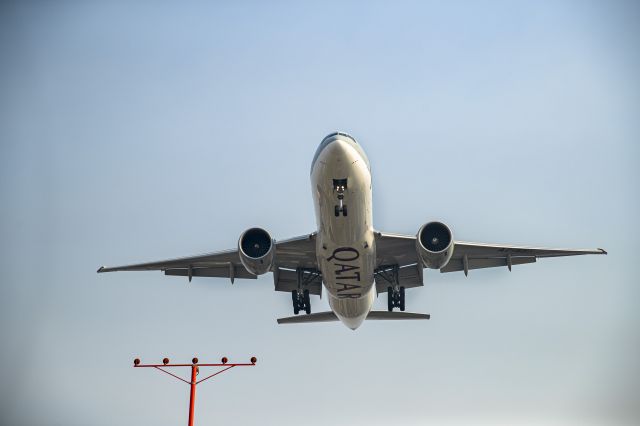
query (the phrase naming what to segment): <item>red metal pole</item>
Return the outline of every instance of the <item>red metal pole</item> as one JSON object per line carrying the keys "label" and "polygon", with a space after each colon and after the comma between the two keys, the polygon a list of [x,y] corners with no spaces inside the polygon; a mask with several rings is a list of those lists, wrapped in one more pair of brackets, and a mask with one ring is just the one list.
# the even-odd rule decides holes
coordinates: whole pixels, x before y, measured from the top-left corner
{"label": "red metal pole", "polygon": [[195,406],[196,386],[196,381],[197,371],[198,367],[196,365],[192,365],[192,370],[190,388],[191,386],[190,395],[190,402],[189,415],[188,426],[193,426],[194,422],[194,410]]}

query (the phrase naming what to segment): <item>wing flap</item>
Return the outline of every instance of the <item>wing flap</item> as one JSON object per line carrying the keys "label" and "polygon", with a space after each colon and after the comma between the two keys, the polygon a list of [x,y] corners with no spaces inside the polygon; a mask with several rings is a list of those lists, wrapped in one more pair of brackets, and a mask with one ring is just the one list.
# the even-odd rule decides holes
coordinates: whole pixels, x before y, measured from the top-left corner
{"label": "wing flap", "polygon": [[[416,264],[400,267],[398,270],[398,281],[400,286],[407,288],[413,288],[423,286],[423,270],[422,266],[416,263]],[[378,294],[386,292],[389,286],[395,285],[391,281],[390,270],[391,266],[382,266],[377,269],[378,272],[375,275],[376,290]]]}
{"label": "wing flap", "polygon": [[[504,266],[508,266],[508,262],[506,257],[502,258],[468,258],[468,269],[478,269]],[[440,272],[445,273],[445,272],[464,271],[464,263],[462,258],[452,258],[444,268],[440,269]],[[536,257],[528,257],[513,257],[511,261],[511,265],[517,265],[531,263],[536,263]]]}
{"label": "wing flap", "polygon": [[[298,271],[279,268],[274,272],[274,285],[276,291],[290,292],[298,289]],[[302,274],[301,279],[304,284],[304,288],[308,289],[310,294],[315,295],[321,295],[322,289],[322,276],[317,270],[301,270],[300,273]]]}
{"label": "wing flap", "polygon": [[[191,268],[191,277],[215,277],[224,278],[257,279],[257,276],[250,273],[243,267],[237,267],[236,265],[226,266],[202,268]],[[190,273],[189,268],[181,268],[168,269],[164,271],[165,275],[172,276],[189,276]],[[230,267],[234,267],[233,274],[230,270]]]}

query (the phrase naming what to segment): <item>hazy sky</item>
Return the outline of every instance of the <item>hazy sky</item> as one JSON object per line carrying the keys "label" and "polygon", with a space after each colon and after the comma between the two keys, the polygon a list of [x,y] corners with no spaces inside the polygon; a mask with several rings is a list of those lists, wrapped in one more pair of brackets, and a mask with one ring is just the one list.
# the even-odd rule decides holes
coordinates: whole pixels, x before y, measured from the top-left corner
{"label": "hazy sky", "polygon": [[[120,2],[2,2],[0,15],[0,425],[173,425],[187,422],[188,386],[158,372],[131,368],[136,355],[147,361],[174,361],[259,358],[257,367],[233,370],[198,388],[196,424],[281,425],[497,424],[550,425],[630,425],[640,423],[640,284],[638,279],[640,86],[639,9],[637,2],[546,1],[542,2],[322,2],[312,5],[290,2]],[[378,230],[414,234],[425,221],[442,219],[460,240],[562,247],[606,248],[610,255],[544,260],[532,265],[449,274],[427,271],[423,288],[407,291],[408,310],[433,314],[428,322],[370,322],[353,332],[339,323],[278,327],[275,318],[291,315],[290,295],[273,291],[272,275],[231,285],[223,279],[164,277],[160,272],[96,274],[98,266],[161,259],[234,247],[242,230],[258,224],[280,239],[315,231],[309,176],[310,161],[320,140],[334,129],[352,133],[367,151],[374,176],[374,224]],[[312,299],[314,312],[328,309],[326,300]],[[375,308],[385,309],[386,297],[379,297]]]}

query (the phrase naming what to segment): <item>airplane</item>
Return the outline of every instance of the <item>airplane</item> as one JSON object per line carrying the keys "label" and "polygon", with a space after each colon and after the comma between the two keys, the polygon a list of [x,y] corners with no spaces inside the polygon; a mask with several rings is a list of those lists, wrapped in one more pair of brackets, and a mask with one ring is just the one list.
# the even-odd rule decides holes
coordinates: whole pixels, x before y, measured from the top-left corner
{"label": "airplane", "polygon": [[[315,232],[299,237],[277,241],[264,229],[256,227],[248,229],[240,235],[236,249],[147,263],[110,267],[100,267],[97,272],[159,270],[170,276],[199,277],[229,278],[232,284],[235,279],[254,279],[272,271],[275,290],[291,293],[294,316],[277,319],[279,324],[339,321],[354,331],[366,320],[394,320],[429,319],[430,315],[405,311],[405,289],[423,286],[423,269],[438,269],[442,273],[461,271],[467,276],[472,269],[506,266],[510,272],[514,265],[533,263],[542,258],[592,254],[608,254],[604,249],[555,249],[455,241],[450,228],[442,222],[432,221],[421,226],[415,236],[380,232],[372,226],[372,202],[371,167],[364,150],[352,136],[343,132],[334,132],[325,137],[318,147],[313,158],[310,175],[317,227]],[[331,311],[311,313],[311,295],[321,296],[324,287]],[[372,311],[373,302],[379,294],[387,292],[387,311]]]}

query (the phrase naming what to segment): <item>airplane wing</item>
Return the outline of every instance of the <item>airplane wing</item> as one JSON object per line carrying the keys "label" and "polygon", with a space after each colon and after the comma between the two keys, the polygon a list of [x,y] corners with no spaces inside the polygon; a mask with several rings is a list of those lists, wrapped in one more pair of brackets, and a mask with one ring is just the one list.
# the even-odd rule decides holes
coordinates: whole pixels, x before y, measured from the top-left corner
{"label": "airplane wing", "polygon": [[[237,249],[222,251],[193,256],[177,258],[159,261],[111,267],[100,267],[97,273],[120,271],[141,271],[158,270],[163,271],[165,275],[184,276],[189,277],[189,281],[193,277],[215,277],[230,278],[232,283],[235,278],[246,279],[256,279],[258,276],[251,274],[242,264]],[[283,271],[294,270],[298,268],[317,269],[317,263],[315,243],[315,233],[280,241],[275,244],[276,249],[274,271],[283,270]]]}
{"label": "airplane wing", "polygon": [[[510,269],[514,265],[536,262],[537,259],[542,258],[591,254],[608,254],[604,249],[562,249],[540,248],[499,244],[490,244],[455,241],[451,259],[444,268],[440,269],[442,273],[446,272],[463,271],[467,274],[470,269],[476,269],[502,266],[506,266]],[[401,273],[404,269],[420,264],[416,247],[416,237],[407,235],[383,233],[376,233],[377,241],[377,257],[380,265],[398,265]]]}
{"label": "airplane wing", "polygon": [[499,244],[490,244],[455,241],[453,253],[452,257],[445,267],[439,271],[443,272],[464,271],[466,275],[470,269],[476,269],[503,266],[507,266],[510,270],[513,265],[533,263],[540,258],[570,256],[592,254],[607,254],[607,252],[601,248],[595,249],[564,249],[540,248],[521,246],[515,246]]}

